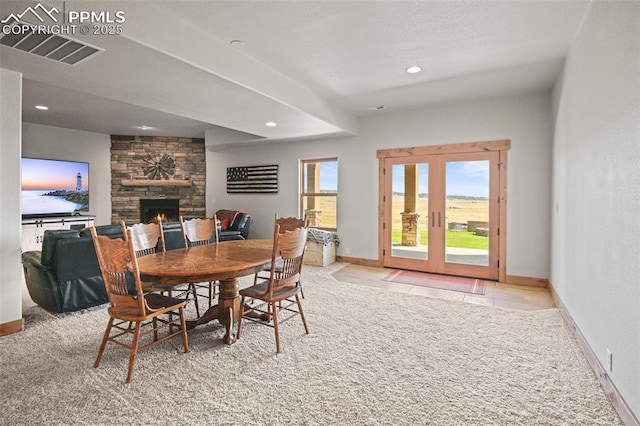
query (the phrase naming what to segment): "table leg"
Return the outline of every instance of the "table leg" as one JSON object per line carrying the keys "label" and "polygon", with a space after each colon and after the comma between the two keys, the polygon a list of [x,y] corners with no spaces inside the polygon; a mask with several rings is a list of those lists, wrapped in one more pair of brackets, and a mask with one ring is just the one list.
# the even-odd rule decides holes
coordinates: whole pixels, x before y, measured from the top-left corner
{"label": "table leg", "polygon": [[[212,320],[217,319],[222,323],[226,322],[225,317],[226,308],[233,308],[237,303],[239,306],[239,289],[237,279],[233,278],[232,279],[220,280],[219,295],[219,299],[218,304],[211,307],[198,319],[194,321],[189,321],[193,324],[191,328],[211,321]],[[236,298],[238,302],[235,302]]]}
{"label": "table leg", "polygon": [[[225,344],[231,344],[235,342],[234,323],[239,320],[241,313],[238,280],[234,278],[229,279],[220,280],[219,295],[219,300],[218,304],[211,307],[197,320],[187,321],[187,329],[192,329],[199,325],[204,324],[216,319],[225,326],[226,332],[223,340]],[[249,306],[245,304],[245,315],[267,321],[271,318],[268,314],[261,314],[250,310]]]}
{"label": "table leg", "polygon": [[218,318],[218,305],[214,305],[207,310],[203,315],[196,320],[186,320],[187,325],[187,329],[190,330],[194,328],[199,325],[207,323],[213,320]]}

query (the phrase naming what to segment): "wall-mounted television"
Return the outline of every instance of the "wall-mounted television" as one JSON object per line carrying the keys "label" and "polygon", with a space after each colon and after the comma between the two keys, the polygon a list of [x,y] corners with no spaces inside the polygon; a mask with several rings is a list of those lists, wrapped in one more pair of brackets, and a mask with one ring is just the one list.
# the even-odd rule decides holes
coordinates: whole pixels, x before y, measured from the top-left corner
{"label": "wall-mounted television", "polygon": [[22,178],[22,199],[21,208],[23,218],[51,216],[63,216],[74,215],[89,211],[89,163],[85,162],[53,160],[48,159],[22,158],[21,168]]}

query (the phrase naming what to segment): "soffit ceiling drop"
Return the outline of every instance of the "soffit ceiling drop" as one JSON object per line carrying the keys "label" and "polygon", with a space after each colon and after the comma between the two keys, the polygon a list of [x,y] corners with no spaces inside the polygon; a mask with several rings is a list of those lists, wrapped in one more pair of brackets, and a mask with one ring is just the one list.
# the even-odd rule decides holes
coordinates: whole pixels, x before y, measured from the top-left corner
{"label": "soffit ceiling drop", "polygon": [[[167,1],[65,1],[66,9],[125,11],[126,19],[121,36],[86,35],[79,40],[102,51],[72,67],[0,44],[0,66],[24,73],[24,110],[49,91],[59,100],[50,105],[50,117],[59,108],[66,110],[60,126],[103,132],[105,127],[128,134],[118,111],[129,110],[133,121],[143,125],[156,112],[159,120],[170,117],[176,132],[189,128],[204,135],[205,130],[225,128],[243,133],[235,142],[300,139],[357,134],[357,117],[468,99],[549,90],[557,78],[573,37],[588,6],[588,1],[550,2],[393,2],[309,1],[305,2]],[[33,1],[1,2],[1,18],[37,5]],[[411,75],[404,71],[411,65],[421,65],[423,72]],[[63,94],[66,89],[78,103],[70,106]],[[47,120],[30,112],[27,116],[36,123]],[[100,111],[93,121],[82,111]],[[47,1],[46,6],[63,7],[62,1]],[[230,43],[240,39],[244,45],[240,50]],[[275,127],[264,126],[269,120],[279,124]],[[73,108],[80,119],[73,123]],[[27,90],[34,83],[38,90]],[[46,123],[55,126],[55,119]]]}

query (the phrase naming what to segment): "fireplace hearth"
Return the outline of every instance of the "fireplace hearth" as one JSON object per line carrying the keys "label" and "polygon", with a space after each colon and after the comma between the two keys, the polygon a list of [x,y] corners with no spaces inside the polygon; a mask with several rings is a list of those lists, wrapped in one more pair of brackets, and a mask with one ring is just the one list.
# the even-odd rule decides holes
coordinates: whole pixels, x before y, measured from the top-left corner
{"label": "fireplace hearth", "polygon": [[179,208],[179,199],[140,199],[140,223],[152,223],[156,222],[156,218],[160,215],[162,222],[167,222],[178,221],[180,213]]}

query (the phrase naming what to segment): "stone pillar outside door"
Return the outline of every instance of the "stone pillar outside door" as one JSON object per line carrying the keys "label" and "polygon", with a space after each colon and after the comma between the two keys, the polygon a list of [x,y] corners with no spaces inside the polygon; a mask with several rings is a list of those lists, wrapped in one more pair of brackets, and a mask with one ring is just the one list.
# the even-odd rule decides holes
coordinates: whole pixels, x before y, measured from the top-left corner
{"label": "stone pillar outside door", "polygon": [[415,212],[408,213],[401,213],[402,221],[402,246],[410,246],[417,247],[420,243],[420,235],[419,222],[420,214]]}
{"label": "stone pillar outside door", "polygon": [[322,223],[322,210],[318,209],[309,209],[305,211],[306,217],[308,221],[309,227],[321,227]]}

